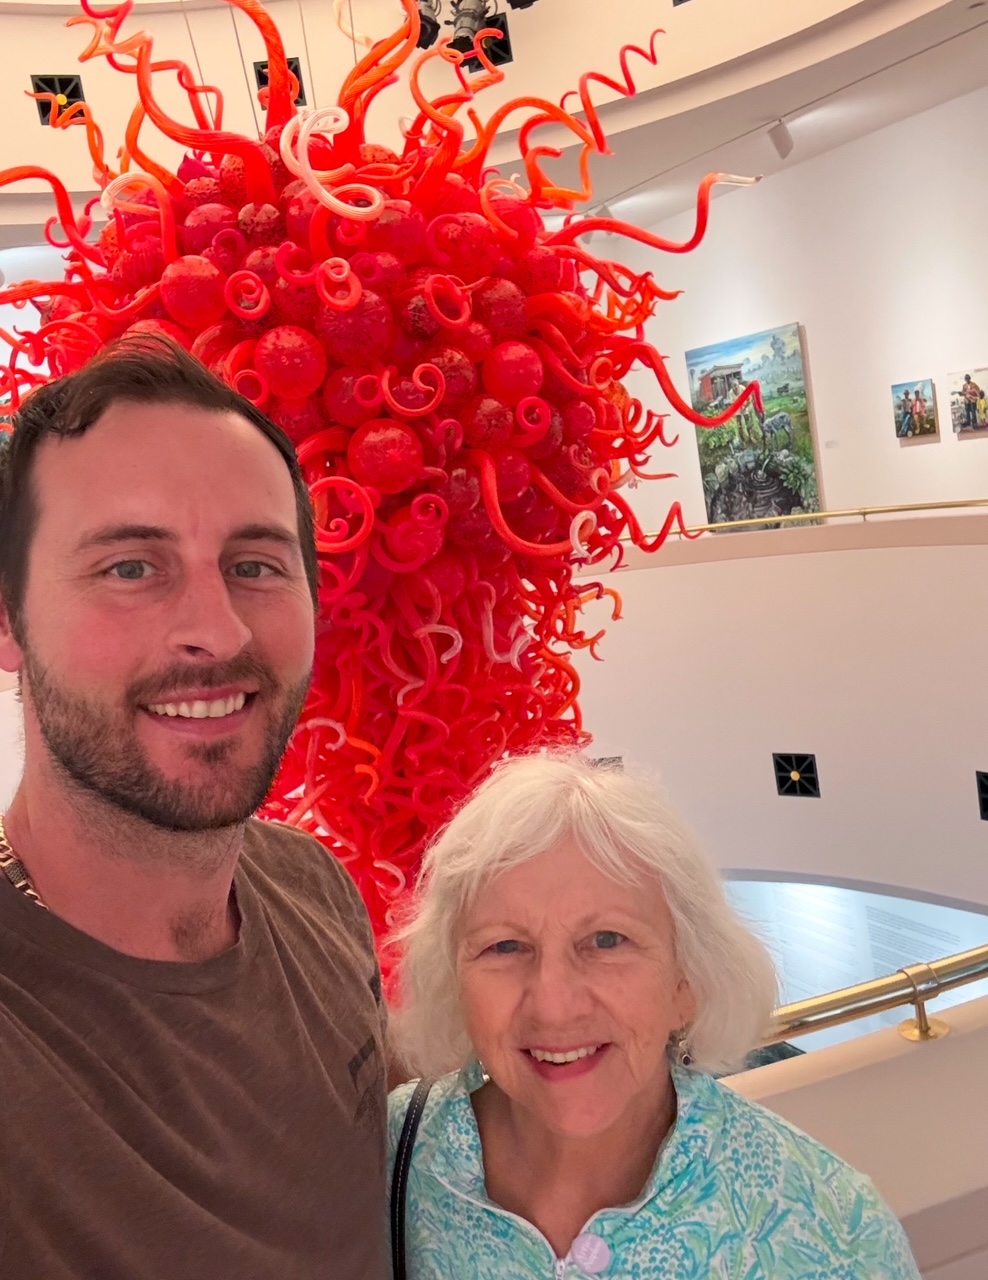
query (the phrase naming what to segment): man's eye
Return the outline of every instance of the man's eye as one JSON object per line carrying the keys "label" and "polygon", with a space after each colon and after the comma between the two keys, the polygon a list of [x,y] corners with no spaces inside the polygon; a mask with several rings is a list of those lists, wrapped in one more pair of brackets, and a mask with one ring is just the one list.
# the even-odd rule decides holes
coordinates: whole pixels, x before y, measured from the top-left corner
{"label": "man's eye", "polygon": [[622,942],[626,940],[623,935],[615,931],[598,931],[594,936],[594,943],[597,948],[603,950],[610,950],[615,949],[620,946]]}
{"label": "man's eye", "polygon": [[511,939],[507,939],[495,943],[488,948],[489,952],[496,955],[504,955],[515,954],[520,948],[520,944],[515,940]]}
{"label": "man's eye", "polygon": [[258,579],[272,575],[276,572],[271,565],[255,561],[244,561],[235,565],[233,571],[235,576],[246,579]]}
{"label": "man's eye", "polygon": [[108,574],[116,577],[120,580],[129,581],[140,581],[150,576],[153,571],[153,567],[149,562],[138,560],[127,560],[116,564],[110,567]]}

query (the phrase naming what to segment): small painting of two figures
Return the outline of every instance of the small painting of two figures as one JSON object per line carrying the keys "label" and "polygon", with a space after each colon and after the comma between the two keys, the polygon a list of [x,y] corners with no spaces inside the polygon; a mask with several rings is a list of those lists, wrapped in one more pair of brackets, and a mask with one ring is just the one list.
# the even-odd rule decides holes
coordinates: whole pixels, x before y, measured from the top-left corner
{"label": "small painting of two figures", "polygon": [[800,325],[794,324],[686,352],[692,407],[706,416],[715,417],[734,401],[751,381],[760,382],[765,413],[758,413],[751,402],[721,428],[696,428],[708,521],[712,525],[741,520],[765,520],[765,525],[751,527],[771,527],[772,517],[820,511],[820,500],[814,444],[809,415],[804,356]]}
{"label": "small painting of two figures", "polygon": [[934,384],[931,379],[922,379],[892,385],[892,396],[897,438],[904,439],[938,435],[938,423]]}

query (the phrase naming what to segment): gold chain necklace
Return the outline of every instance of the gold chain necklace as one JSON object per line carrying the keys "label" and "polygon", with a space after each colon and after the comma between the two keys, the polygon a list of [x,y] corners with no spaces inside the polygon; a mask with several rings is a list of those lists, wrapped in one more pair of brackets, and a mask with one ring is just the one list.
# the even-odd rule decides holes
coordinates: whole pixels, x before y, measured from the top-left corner
{"label": "gold chain necklace", "polygon": [[35,888],[25,867],[16,855],[7,838],[2,814],[0,816],[0,870],[14,886],[39,906],[47,910],[46,904],[42,900]]}

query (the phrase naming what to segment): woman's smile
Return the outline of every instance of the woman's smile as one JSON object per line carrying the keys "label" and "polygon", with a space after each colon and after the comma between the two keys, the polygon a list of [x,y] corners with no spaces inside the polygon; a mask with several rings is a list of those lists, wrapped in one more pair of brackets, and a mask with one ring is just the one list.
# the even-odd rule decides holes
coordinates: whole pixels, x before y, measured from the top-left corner
{"label": "woman's smile", "polygon": [[568,1050],[557,1050],[530,1048],[522,1051],[532,1070],[542,1079],[552,1083],[563,1083],[582,1078],[594,1072],[608,1056],[613,1046],[609,1043],[601,1043]]}

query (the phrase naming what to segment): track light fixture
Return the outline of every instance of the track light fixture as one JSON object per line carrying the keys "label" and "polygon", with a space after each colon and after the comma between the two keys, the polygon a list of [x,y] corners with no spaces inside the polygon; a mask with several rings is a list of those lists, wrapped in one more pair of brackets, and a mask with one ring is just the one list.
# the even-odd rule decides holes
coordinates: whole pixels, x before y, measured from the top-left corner
{"label": "track light fixture", "polygon": [[418,0],[421,25],[417,46],[422,49],[426,49],[435,44],[439,34],[440,24],[441,0]]}
{"label": "track light fixture", "polygon": [[[512,61],[511,41],[506,12],[499,11],[498,0],[417,0],[421,23],[418,47],[429,48],[437,41],[441,24],[452,28],[450,47],[464,55],[463,67],[468,71],[480,71],[482,61],[474,54],[477,35],[487,27],[494,33],[486,42],[486,57],[496,67]],[[527,8],[537,0],[508,0],[512,8]],[[444,14],[450,15],[444,22]]]}
{"label": "track light fixture", "polygon": [[768,129],[768,136],[780,159],[785,160],[792,152],[794,148],[794,140],[788,127],[784,121],[780,120]]}
{"label": "track light fixture", "polygon": [[452,15],[453,36],[450,43],[452,48],[466,54],[473,53],[476,36],[486,26],[491,7],[490,0],[454,0]]}

